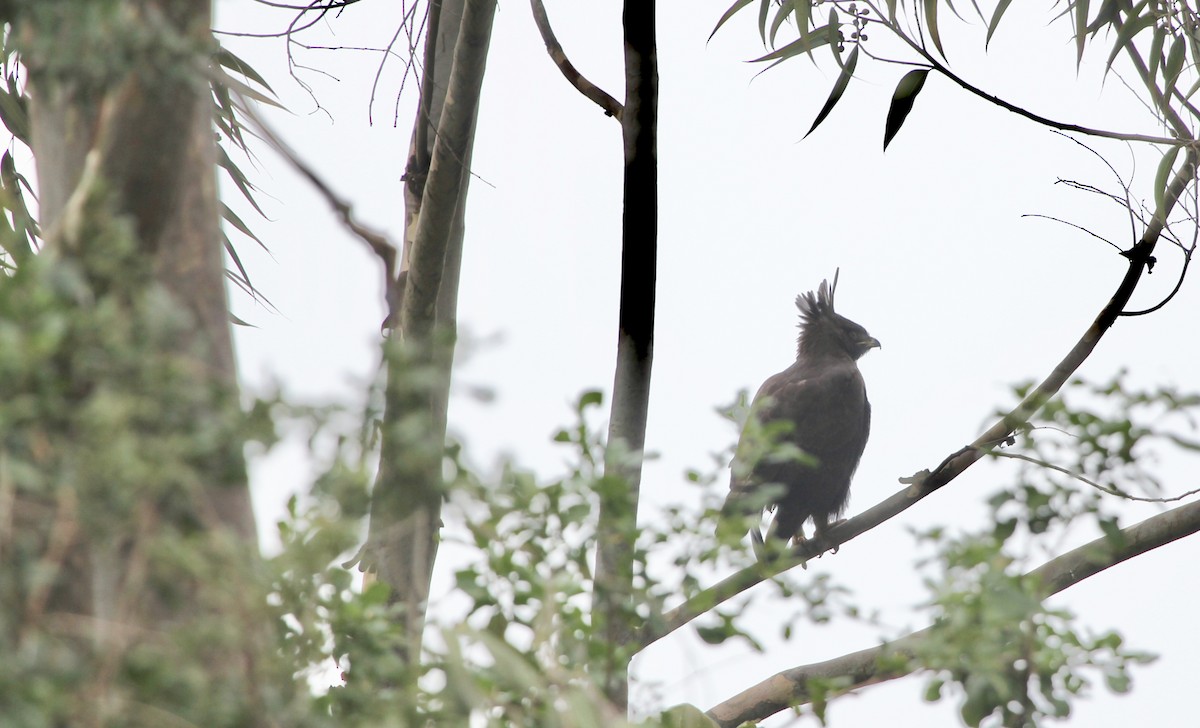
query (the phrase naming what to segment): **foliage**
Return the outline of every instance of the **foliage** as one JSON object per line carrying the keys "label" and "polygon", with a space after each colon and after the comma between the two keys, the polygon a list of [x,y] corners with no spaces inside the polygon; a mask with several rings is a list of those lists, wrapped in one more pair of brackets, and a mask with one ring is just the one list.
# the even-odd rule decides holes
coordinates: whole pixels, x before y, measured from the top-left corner
{"label": "foliage", "polygon": [[[0,671],[0,711],[9,725],[159,725],[163,714],[210,726],[258,724],[265,713],[286,714],[299,693],[277,678],[290,672],[258,628],[268,611],[257,560],[247,559],[241,544],[211,524],[206,491],[234,482],[241,467],[240,451],[227,445],[248,438],[271,440],[271,430],[242,412],[237,401],[198,376],[188,317],[154,284],[125,223],[112,217],[101,189],[89,199],[77,240],[87,241],[70,260],[49,253],[28,259],[0,284],[0,483],[5,509],[0,545],[6,567],[0,577],[0,647],[8,657]],[[94,619],[74,613],[81,600],[95,604]]]}
{"label": "foliage", "polygon": [[[1081,65],[1088,45],[1099,44],[1108,52],[1104,62],[1105,75],[1118,67],[1117,59],[1125,55],[1128,64],[1120,67],[1132,73],[1143,91],[1143,100],[1172,137],[1154,137],[1084,128],[1040,116],[975,87],[951,70],[942,39],[947,17],[968,23],[952,3],[929,0],[918,2],[839,0],[812,2],[805,0],[737,0],[718,21],[714,34],[740,11],[757,3],[757,25],[762,42],[773,49],[753,62],[772,62],[768,68],[802,55],[812,58],[815,50],[828,48],[841,71],[809,134],[828,118],[853,81],[861,54],[878,63],[895,64],[910,69],[899,79],[888,110],[883,145],[885,149],[907,119],[928,74],[932,71],[975,95],[1030,120],[1056,129],[1105,137],[1154,142],[1165,145],[1163,162],[1168,172],[1177,161],[1178,145],[1194,138],[1190,128],[1200,121],[1200,111],[1190,101],[1200,84],[1196,71],[1200,48],[1190,36],[1198,17],[1187,3],[1090,3],[1086,0],[1068,0],[1052,18],[1069,24],[1077,65]],[[976,3],[970,4],[986,28],[985,46],[991,42],[1012,3],[1000,0],[988,14]],[[1163,212],[1167,175],[1161,170],[1153,192],[1158,211]],[[779,31],[790,23],[797,38],[778,45]]]}
{"label": "foliage", "polygon": [[937,547],[938,576],[927,579],[934,622],[917,651],[917,661],[933,674],[926,685],[926,700],[941,700],[949,683],[961,697],[960,712],[964,723],[975,727],[992,717],[1005,726],[1037,726],[1045,717],[1064,718],[1070,714],[1072,700],[1087,692],[1090,673],[1100,673],[1111,690],[1124,693],[1130,686],[1129,667],[1150,661],[1150,656],[1124,648],[1122,637],[1114,631],[1092,636],[1076,627],[1072,613],[1045,605],[1037,579],[1017,573],[1003,541],[988,534],[949,538],[937,530],[922,536]]}
{"label": "foliage", "polygon": [[[980,532],[952,535],[938,527],[919,533],[919,540],[934,547],[935,554],[925,562],[933,623],[927,639],[920,641],[915,660],[934,674],[927,683],[926,699],[937,700],[949,693],[960,695],[963,722],[975,726],[995,717],[1004,725],[1041,725],[1043,717],[1067,718],[1073,699],[1087,692],[1098,675],[1113,692],[1126,692],[1131,686],[1130,667],[1152,661],[1152,656],[1127,648],[1119,634],[1112,631],[1094,634],[1077,626],[1074,614],[1046,605],[1042,583],[1025,573],[1036,554],[1054,554],[1080,518],[1090,521],[1116,547],[1123,546],[1114,506],[1127,499],[1164,501],[1168,498],[1131,495],[1136,490],[1157,495],[1162,491],[1154,469],[1162,455],[1200,450],[1193,436],[1200,398],[1166,387],[1146,391],[1131,386],[1124,370],[1108,382],[1094,385],[1078,378],[1041,411],[1037,420],[1020,429],[1013,441],[990,453],[995,459],[1019,461],[1014,482],[989,497],[990,526]],[[1033,384],[1015,386],[1016,397],[1025,398]]]}

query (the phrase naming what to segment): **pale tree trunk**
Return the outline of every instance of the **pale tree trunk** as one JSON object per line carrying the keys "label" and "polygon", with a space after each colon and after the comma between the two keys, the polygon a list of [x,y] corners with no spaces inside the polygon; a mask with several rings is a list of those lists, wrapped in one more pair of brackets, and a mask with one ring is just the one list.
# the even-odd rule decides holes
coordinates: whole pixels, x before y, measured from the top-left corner
{"label": "pale tree trunk", "polygon": [[401,606],[402,628],[409,639],[403,656],[413,665],[418,663],[430,582],[439,542],[440,517],[444,486],[441,473],[454,338],[457,295],[470,162],[481,87],[496,4],[494,0],[431,1],[422,92],[405,179],[406,231],[401,278],[389,293],[392,320],[398,325],[386,345],[388,379],[379,472],[374,491],[364,565],[392,589],[392,602]]}

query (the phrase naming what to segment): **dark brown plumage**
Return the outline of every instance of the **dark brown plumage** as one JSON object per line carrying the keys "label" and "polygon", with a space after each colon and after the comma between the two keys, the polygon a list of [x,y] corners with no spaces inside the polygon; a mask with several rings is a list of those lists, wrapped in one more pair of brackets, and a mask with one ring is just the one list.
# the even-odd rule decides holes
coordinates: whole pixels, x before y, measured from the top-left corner
{"label": "dark brown plumage", "polygon": [[[870,428],[870,407],[857,360],[880,343],[858,324],[834,312],[835,277],[833,288],[824,280],[816,293],[804,293],[795,300],[801,316],[796,363],[765,381],[755,395],[751,415],[764,425],[781,422],[792,425],[778,440],[795,446],[811,457],[805,462],[793,458],[760,457],[747,474],[745,464],[739,468],[739,460],[747,457],[747,434],[744,430],[734,463],[725,512],[760,512],[763,506],[776,510],[770,532],[783,540],[804,540],[803,524],[811,517],[819,537],[848,504],[850,482],[865,447]],[[762,488],[771,484],[779,494],[764,505]]]}

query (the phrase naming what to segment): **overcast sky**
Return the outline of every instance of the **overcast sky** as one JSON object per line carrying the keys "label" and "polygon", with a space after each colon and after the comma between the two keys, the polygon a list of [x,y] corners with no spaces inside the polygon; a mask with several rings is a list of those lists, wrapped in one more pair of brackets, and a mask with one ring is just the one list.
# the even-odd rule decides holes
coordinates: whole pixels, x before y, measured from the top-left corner
{"label": "overcast sky", "polygon": [[[1117,190],[1109,169],[1074,142],[969,96],[942,78],[931,76],[908,121],[885,155],[880,149],[888,100],[903,69],[860,61],[858,79],[821,130],[802,139],[837,75],[826,50],[755,77],[761,67],[743,62],[762,53],[751,11],[705,42],[724,5],[716,3],[661,4],[658,44],[661,80],[659,305],[648,447],[660,456],[646,468],[642,519],[652,519],[658,505],[698,497],[681,478],[685,467],[705,468],[737,435],[713,410],[792,362],[796,340],[794,297],[841,269],[837,306],[884,343],[861,361],[874,413],[871,438],[852,488],[851,516],[899,490],[898,478],[932,466],[976,436],[998,408],[1012,405],[1011,383],[1045,376],[1103,307],[1127,266],[1112,247],[1065,226],[1021,215],[1040,214],[1071,220],[1127,248],[1131,229],[1121,209],[1054,183],[1063,177]],[[449,424],[484,468],[505,452],[548,477],[565,457],[549,440],[582,389],[612,387],[620,251],[621,145],[618,124],[567,85],[544,52],[526,3],[502,1],[496,18],[475,151],[459,312],[463,342]],[[238,249],[256,284],[280,310],[276,314],[235,293],[234,312],[257,327],[235,331],[245,386],[259,392],[276,380],[298,398],[357,400],[375,371],[383,303],[379,265],[336,222],[322,201],[266,150],[251,178],[262,188],[269,221],[253,222],[270,255],[243,241]],[[982,503],[1013,471],[982,462],[941,492],[809,567],[809,574],[830,573],[866,609],[879,610],[885,627],[802,625],[790,643],[778,639],[779,624],[796,609],[762,591],[746,616],[770,650],[758,655],[740,642],[713,649],[686,629],[650,648],[635,663],[643,708],[689,701],[705,709],[784,668],[837,656],[926,625],[927,616],[913,608],[927,596],[913,564],[923,555],[908,531],[939,525],[977,529],[986,513]],[[369,103],[381,55],[350,50],[300,52],[298,75],[321,105],[288,75],[283,41],[221,38],[269,79],[290,113],[269,113],[272,123],[371,224],[400,240],[403,172],[417,84],[400,93],[402,64],[389,59]],[[1157,664],[1134,671],[1134,694],[1116,699],[1102,689],[1078,707],[1072,726],[1191,725],[1197,632],[1194,625],[1200,540],[1191,538],[1107,571],[1050,601],[1076,612],[1086,628],[1121,630],[1131,647],[1161,654]],[[1154,120],[1118,79],[1089,64],[1076,76],[1073,47],[1049,8],[1013,7],[985,56],[982,25],[944,20],[943,34],[953,66],[976,85],[1045,116],[1120,131],[1160,134]],[[1200,391],[1195,287],[1190,280],[1172,303],[1152,316],[1120,320],[1080,373],[1103,382],[1124,366],[1135,383]],[[619,3],[547,2],[558,37],[579,70],[616,97],[623,97]],[[958,725],[954,703],[923,704],[924,676],[866,689],[831,706],[832,725]],[[399,3],[363,2],[325,20],[309,41],[341,46],[384,47],[399,23]],[[306,466],[300,449],[290,445],[255,463],[255,501],[266,544],[287,495],[303,488]],[[1135,196],[1149,198],[1158,152],[1089,139],[1133,185]],[[277,31],[288,22],[285,13],[231,0],[219,3],[219,29]],[[1160,268],[1137,290],[1134,306],[1156,303],[1174,284],[1181,255],[1160,246]],[[1170,494],[1195,488],[1195,462],[1168,461],[1164,481]],[[1125,526],[1162,510],[1156,505],[1118,505]],[[466,395],[470,385],[494,389],[496,400],[486,405]],[[1096,537],[1094,529],[1079,528],[1067,545]]]}

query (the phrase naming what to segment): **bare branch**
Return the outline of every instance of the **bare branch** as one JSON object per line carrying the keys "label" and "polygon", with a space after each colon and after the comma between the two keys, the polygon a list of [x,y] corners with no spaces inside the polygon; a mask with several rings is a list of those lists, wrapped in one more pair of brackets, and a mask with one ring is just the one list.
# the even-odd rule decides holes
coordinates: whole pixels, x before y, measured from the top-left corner
{"label": "bare branch", "polygon": [[621,119],[623,108],[620,102],[585,78],[570,62],[554,34],[542,0],[531,0],[531,6],[537,26],[551,58],[564,76],[578,91],[601,107],[606,115]]}
{"label": "bare branch", "polygon": [[370,229],[358,222],[351,205],[337,194],[332,188],[281,139],[268,126],[253,110],[249,105],[243,102],[240,106],[247,119],[252,122],[256,133],[267,142],[290,164],[313,185],[335,211],[347,229],[365,243],[384,265],[385,284],[390,284],[394,277],[397,254],[397,248],[387,237]]}
{"label": "bare branch", "polygon": [[1118,250],[1122,249],[1113,242],[1082,226],[1053,216],[1034,213],[1022,214],[1022,217],[1044,219],[1063,224],[1081,231],[1101,241]]}
{"label": "bare branch", "polygon": [[1129,317],[1146,315],[1157,311],[1163,307],[1173,299],[1180,289],[1186,276],[1195,248],[1194,242],[1192,247],[1183,249],[1184,257],[1184,262],[1179,277],[1175,286],[1171,292],[1162,300],[1157,304],[1149,308],[1138,311],[1122,311],[1119,315]]}
{"label": "bare branch", "polygon": [[[838,694],[905,676],[921,668],[914,663],[915,649],[931,630],[926,628],[889,643],[845,655],[826,661],[785,670],[709,710],[707,714],[721,726],[731,728],[747,722],[759,721],[790,707],[807,703],[812,699],[807,687],[813,679],[850,678],[850,683],[839,690]],[[1149,518],[1133,526],[1121,530],[1122,539],[1116,540],[1104,536],[1056,558],[1026,574],[1039,580],[1044,587],[1044,598],[1051,596],[1119,563],[1200,531],[1200,500]]]}
{"label": "bare branch", "polygon": [[995,449],[989,449],[986,454],[996,457],[1003,457],[1023,461],[1058,472],[1092,487],[1105,493],[1132,501],[1156,503],[1164,503],[1181,501],[1200,492],[1200,488],[1190,490],[1174,496],[1160,498],[1136,496],[1098,482],[1058,465],[1043,460],[1019,453],[1008,452]]}

